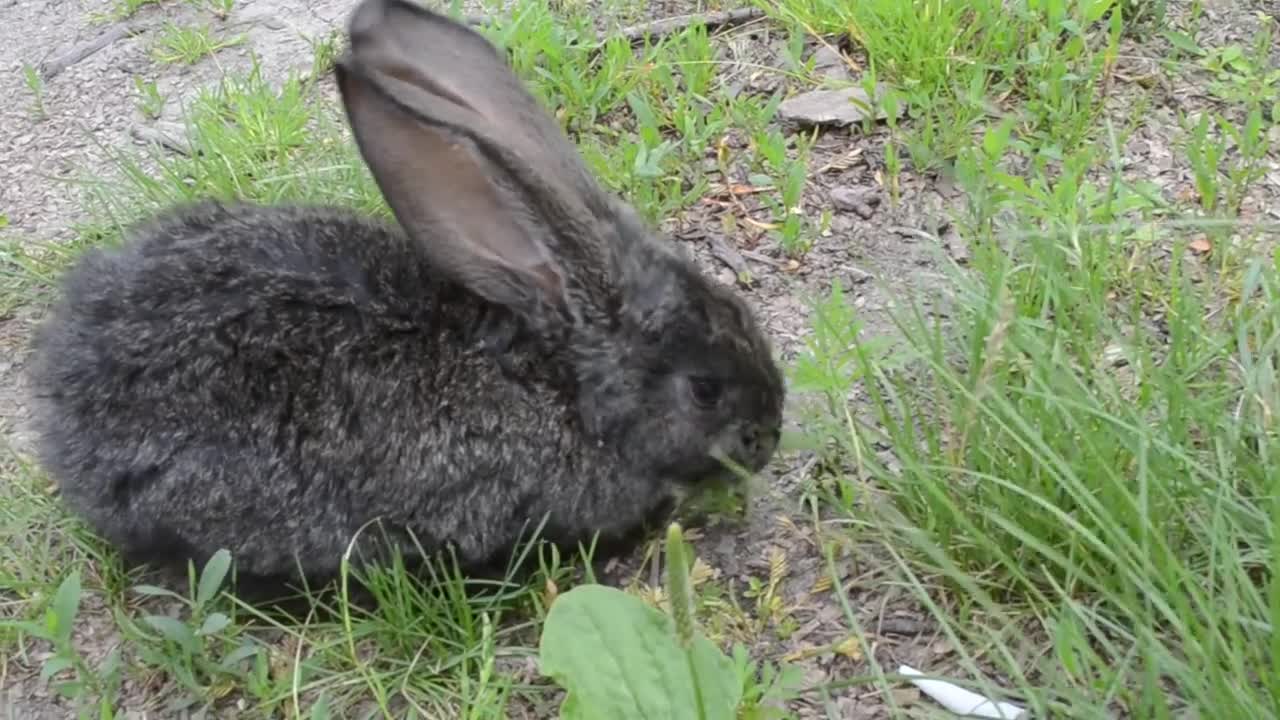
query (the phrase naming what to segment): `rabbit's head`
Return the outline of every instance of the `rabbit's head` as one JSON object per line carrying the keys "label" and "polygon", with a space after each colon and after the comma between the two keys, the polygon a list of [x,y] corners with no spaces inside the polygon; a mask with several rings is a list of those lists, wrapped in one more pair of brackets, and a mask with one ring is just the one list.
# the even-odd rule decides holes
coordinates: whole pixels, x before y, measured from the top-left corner
{"label": "rabbit's head", "polygon": [[569,381],[583,427],[596,442],[616,445],[626,460],[686,483],[725,474],[722,458],[755,472],[771,457],[779,437],[785,388],[770,345],[746,304],[734,291],[708,280],[671,240],[654,236],[627,204],[599,186],[560,127],[525,88],[493,45],[468,27],[401,0],[364,0],[349,18],[349,49],[336,66],[337,81],[357,145],[397,220],[442,272],[496,306],[508,309],[524,328],[549,342]]}

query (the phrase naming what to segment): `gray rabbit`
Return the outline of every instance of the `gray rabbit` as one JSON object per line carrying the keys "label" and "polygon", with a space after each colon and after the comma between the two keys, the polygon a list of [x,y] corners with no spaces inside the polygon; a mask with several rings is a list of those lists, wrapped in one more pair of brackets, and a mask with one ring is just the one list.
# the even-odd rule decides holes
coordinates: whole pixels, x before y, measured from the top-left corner
{"label": "gray rabbit", "polygon": [[683,491],[730,477],[721,457],[754,472],[769,461],[778,442],[785,388],[770,345],[747,306],[732,290],[706,280],[670,241],[651,235],[630,207],[597,185],[571,143],[483,36],[454,21],[399,0],[364,0],[349,17],[349,48],[336,67],[337,84],[355,140],[399,226],[336,209],[205,202],[177,208],[131,230],[120,248],[88,251],[64,279],[63,295],[37,333],[32,366],[40,458],[71,508],[128,558],[154,563],[201,563],[220,547],[231,551],[240,577],[332,578],[354,535],[391,543],[356,547],[378,559],[395,550],[410,559],[450,548],[464,567],[505,558],[520,538],[542,523],[542,538],[566,545],[625,536]]}

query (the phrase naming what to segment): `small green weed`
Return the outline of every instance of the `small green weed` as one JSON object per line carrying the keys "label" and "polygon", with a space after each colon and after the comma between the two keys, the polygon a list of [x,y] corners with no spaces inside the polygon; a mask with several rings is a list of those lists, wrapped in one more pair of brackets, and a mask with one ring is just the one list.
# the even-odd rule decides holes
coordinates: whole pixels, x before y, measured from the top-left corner
{"label": "small green weed", "polygon": [[58,695],[76,702],[81,717],[89,717],[91,713],[103,718],[114,718],[114,704],[122,678],[120,648],[113,649],[97,668],[91,668],[73,642],[73,635],[80,610],[82,591],[80,571],[74,568],[59,584],[41,618],[36,621],[0,621],[0,627],[15,630],[33,638],[47,642],[52,648],[52,653],[41,665],[40,680],[49,684]]}
{"label": "small green weed", "polygon": [[185,710],[196,705],[206,706],[224,693],[228,686],[244,679],[253,660],[263,649],[252,639],[237,641],[233,617],[215,608],[215,602],[230,569],[230,553],[222,549],[211,557],[196,579],[195,568],[190,568],[191,586],[189,596],[185,597],[166,589],[150,585],[139,585],[132,589],[142,597],[158,597],[174,600],[186,608],[187,620],[170,615],[147,614],[138,621],[124,613],[117,613],[117,621],[124,635],[135,646],[139,659],[146,665],[165,671],[187,694],[182,701],[172,706],[172,710]]}
{"label": "small green weed", "polygon": [[1276,118],[1280,116],[1275,110],[1280,102],[1280,69],[1276,68],[1271,61],[1275,20],[1268,18],[1262,20],[1262,26],[1256,34],[1251,45],[1247,47],[1236,44],[1201,51],[1200,65],[1213,76],[1207,87],[1211,93],[1226,102],[1245,106],[1260,105],[1267,108],[1271,117]]}
{"label": "small green weed", "polygon": [[1217,113],[1201,113],[1193,127],[1183,129],[1188,134],[1184,145],[1202,207],[1206,213],[1233,216],[1238,214],[1248,189],[1265,178],[1271,146],[1262,109],[1255,105],[1247,114],[1243,125],[1238,126]]}
{"label": "small green weed", "polygon": [[322,36],[306,38],[312,50],[312,66],[309,76],[314,80],[326,75],[333,67],[341,50],[342,35],[337,30]]}
{"label": "small green weed", "polygon": [[159,91],[156,82],[152,80],[145,80],[140,76],[135,76],[133,81],[138,94],[138,107],[146,117],[154,119],[160,116],[163,111],[166,99]]}
{"label": "small green weed", "polygon": [[24,81],[33,96],[33,114],[40,119],[47,117],[47,115],[44,104],[44,83],[39,73],[34,67],[29,64],[23,64],[23,71]]}

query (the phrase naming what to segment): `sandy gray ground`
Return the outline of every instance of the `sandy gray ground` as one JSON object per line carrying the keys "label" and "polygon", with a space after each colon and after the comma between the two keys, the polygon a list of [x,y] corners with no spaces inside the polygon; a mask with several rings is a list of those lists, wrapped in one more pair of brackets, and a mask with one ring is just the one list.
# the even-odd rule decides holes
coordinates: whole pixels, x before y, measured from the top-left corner
{"label": "sandy gray ground", "polygon": [[[259,56],[268,78],[311,66],[311,41],[339,29],[354,0],[240,0],[224,27],[226,32],[247,33],[248,42],[192,67],[156,64],[149,55],[156,29],[165,22],[190,20],[196,11],[178,1],[145,7],[129,21],[139,33],[114,43],[48,81],[44,88],[45,119],[36,119],[22,72],[114,26],[93,19],[110,13],[115,0],[0,0],[0,153],[0,211],[8,217],[8,229],[35,243],[67,239],[80,213],[76,188],[64,181],[102,156],[100,148],[135,143],[135,129],[157,126],[138,110],[133,77],[155,80],[165,96],[185,98],[227,70],[248,68],[250,49]],[[747,262],[760,281],[748,292],[778,344],[789,354],[797,348],[806,324],[806,299],[839,279],[849,291],[871,333],[888,332],[886,311],[909,297],[924,298],[940,277],[942,263],[964,259],[968,249],[945,221],[961,194],[944,179],[903,176],[902,203],[893,207],[880,190],[883,137],[864,137],[857,130],[831,132],[818,141],[806,211],[834,210],[832,231],[801,264],[792,267],[766,240],[746,234],[733,242],[752,253]],[[829,593],[811,592],[822,570],[806,520],[784,521],[796,513],[795,490],[812,467],[802,455],[780,458],[773,470],[773,492],[760,499],[745,525],[706,527],[697,552],[727,580],[767,576],[769,555],[782,551],[792,559],[783,591],[801,629],[785,641],[763,637],[755,651],[773,659],[796,650],[841,640],[849,631]],[[875,556],[853,554],[842,562],[852,605],[871,634],[877,659],[889,668],[903,661],[925,669],[945,670],[952,652],[905,593],[893,590]],[[1191,82],[1166,88],[1151,128],[1138,133],[1123,151],[1125,165],[1133,175],[1155,180],[1172,199],[1191,188],[1183,151],[1173,146],[1177,113],[1203,102],[1203,93]],[[0,318],[0,427],[16,450],[30,448],[21,426],[25,412],[19,370],[35,310],[19,309],[12,317]],[[0,690],[0,718],[65,717],[66,709],[53,703],[33,676],[37,669],[14,663]],[[670,223],[668,229],[697,252],[709,272],[729,281],[733,273],[708,250],[719,230],[713,208],[699,207]],[[1216,42],[1247,42],[1266,4],[1208,3]],[[829,653],[802,662],[808,682],[866,673],[866,661]],[[884,717],[883,699],[854,689],[832,698],[841,718]],[[1275,169],[1246,204],[1245,216],[1277,218],[1280,175]],[[1120,68],[1134,79],[1154,72],[1161,47],[1128,47]],[[752,60],[769,63],[779,48],[742,31],[732,43]],[[87,639],[110,644],[109,617],[85,630]],[[869,198],[869,207],[849,209],[834,204],[841,192]],[[169,101],[162,120],[177,121],[181,103]],[[817,715],[819,707],[803,704],[794,708],[803,716]],[[908,691],[898,702],[914,700]]]}

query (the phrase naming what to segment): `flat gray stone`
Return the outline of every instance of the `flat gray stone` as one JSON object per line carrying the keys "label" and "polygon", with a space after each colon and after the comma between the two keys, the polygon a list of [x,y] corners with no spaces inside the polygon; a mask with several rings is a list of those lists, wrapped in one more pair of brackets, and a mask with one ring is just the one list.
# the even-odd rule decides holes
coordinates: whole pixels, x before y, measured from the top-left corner
{"label": "flat gray stone", "polygon": [[[886,119],[887,115],[878,104],[873,102],[860,86],[833,90],[814,90],[797,95],[784,101],[779,105],[778,114],[783,120],[808,125],[833,126],[843,127],[862,121],[873,113],[876,120]],[[877,100],[885,94],[877,85]],[[903,112],[900,104],[899,115]]]}

